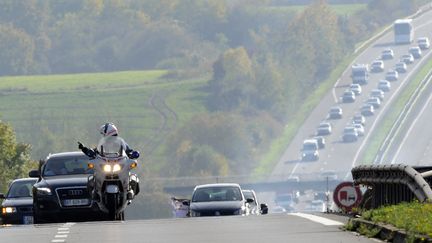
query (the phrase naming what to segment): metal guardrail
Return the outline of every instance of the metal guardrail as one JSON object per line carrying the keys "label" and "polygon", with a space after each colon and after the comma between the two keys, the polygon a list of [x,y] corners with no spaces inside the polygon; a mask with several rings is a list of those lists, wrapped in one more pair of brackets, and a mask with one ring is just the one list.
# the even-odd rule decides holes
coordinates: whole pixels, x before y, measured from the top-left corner
{"label": "metal guardrail", "polygon": [[374,164],[381,164],[387,153],[389,149],[395,141],[395,139],[399,133],[402,126],[405,122],[410,112],[415,105],[418,99],[422,93],[429,84],[432,79],[432,70],[427,73],[427,74],[413,93],[406,104],[394,123],[381,146],[374,160]]}
{"label": "metal guardrail", "polygon": [[354,180],[354,184],[367,186],[367,189],[360,207],[365,209],[376,208],[383,205],[390,205],[417,200],[421,202],[432,202],[432,191],[430,184],[432,181],[431,175],[432,167],[412,167],[408,165],[399,164],[397,165],[376,165],[360,166],[353,168],[351,172]]}

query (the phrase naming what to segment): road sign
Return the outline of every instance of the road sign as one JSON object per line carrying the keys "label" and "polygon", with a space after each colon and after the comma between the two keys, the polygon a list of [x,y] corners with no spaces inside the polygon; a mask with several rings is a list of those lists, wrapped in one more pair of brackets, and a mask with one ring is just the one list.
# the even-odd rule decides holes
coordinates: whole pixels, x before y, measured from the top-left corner
{"label": "road sign", "polygon": [[347,212],[351,211],[353,207],[355,207],[359,205],[362,199],[362,195],[359,186],[355,186],[354,187],[353,182],[341,182],[335,189],[333,195],[333,199],[337,206]]}

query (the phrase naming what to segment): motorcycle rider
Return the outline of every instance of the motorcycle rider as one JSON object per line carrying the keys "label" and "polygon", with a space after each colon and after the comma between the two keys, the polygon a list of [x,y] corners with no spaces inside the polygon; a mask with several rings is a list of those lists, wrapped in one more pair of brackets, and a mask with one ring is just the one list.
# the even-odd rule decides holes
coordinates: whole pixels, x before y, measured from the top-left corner
{"label": "motorcycle rider", "polygon": [[[101,134],[105,138],[109,138],[110,136],[117,137],[116,140],[120,140],[125,151],[127,156],[132,159],[136,159],[136,154],[133,152],[138,153],[138,152],[131,149],[129,145],[122,138],[118,136],[118,130],[116,126],[112,123],[105,123],[105,124],[101,126],[99,130]],[[79,144],[78,148],[84,152],[82,153],[84,153],[90,157],[96,157],[96,154],[101,154],[101,149],[99,144],[97,149],[89,149],[79,142],[77,143]]]}
{"label": "motorcycle rider", "polygon": [[[111,138],[115,138],[114,140],[121,143],[121,145],[129,159],[137,159],[139,156],[139,152],[132,149],[122,138],[118,136],[118,130],[116,126],[112,123],[106,123],[100,127],[99,132],[103,136],[101,140],[105,142],[110,140]],[[78,142],[78,148],[85,154],[89,157],[96,158],[97,154],[103,155],[104,153],[102,144],[100,144],[94,149],[90,149],[84,146],[82,143]],[[139,192],[139,180],[136,174],[131,174],[130,177],[130,182],[129,182],[131,189],[128,193],[127,197],[131,201]]]}

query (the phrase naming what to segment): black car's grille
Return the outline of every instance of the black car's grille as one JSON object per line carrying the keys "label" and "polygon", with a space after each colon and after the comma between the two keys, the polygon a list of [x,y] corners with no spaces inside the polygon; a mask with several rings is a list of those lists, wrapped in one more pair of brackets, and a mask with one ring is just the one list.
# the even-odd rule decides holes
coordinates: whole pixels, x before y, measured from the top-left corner
{"label": "black car's grille", "polygon": [[17,208],[18,212],[23,213],[32,213],[33,211],[33,207],[31,206],[22,206],[24,207],[19,207]]}
{"label": "black car's grille", "polygon": [[[58,198],[60,202],[61,206],[66,207],[72,206],[76,207],[77,206],[82,206],[87,207],[91,204],[91,199],[90,194],[87,188],[88,187],[71,187],[69,188],[57,188],[56,191]],[[75,200],[74,204],[76,201],[77,205],[72,205],[70,204],[71,200]],[[89,199],[85,201],[89,203],[85,203],[81,200],[83,199]],[[69,205],[65,205],[65,201],[69,201]],[[83,203],[85,204],[84,206]]]}
{"label": "black car's grille", "polygon": [[238,210],[205,210],[207,211],[202,211],[200,212],[200,216],[221,216],[234,215],[234,212]]}

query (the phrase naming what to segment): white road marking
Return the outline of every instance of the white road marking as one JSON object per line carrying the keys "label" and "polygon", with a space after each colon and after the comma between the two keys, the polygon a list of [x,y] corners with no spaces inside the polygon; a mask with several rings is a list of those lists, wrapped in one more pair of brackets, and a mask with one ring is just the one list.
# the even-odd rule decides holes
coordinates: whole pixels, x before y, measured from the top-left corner
{"label": "white road marking", "polygon": [[340,226],[344,225],[344,224],[338,221],[333,220],[318,216],[310,214],[300,213],[290,213],[287,215],[292,215],[300,217],[322,224],[326,226]]}
{"label": "white road marking", "polygon": [[393,164],[396,162],[400,152],[412,130],[417,122],[424,112],[428,106],[432,98],[432,95],[430,95],[428,99],[425,103],[421,110],[418,114],[414,121],[411,124],[403,139],[399,145],[398,149],[395,154],[392,161],[391,160],[391,164]]}
{"label": "white road marking", "polygon": [[[337,104],[338,100],[336,93],[336,89],[341,79],[339,78],[334,85],[332,92],[333,92],[333,97],[335,102],[336,102]],[[347,69],[345,70],[343,76],[345,73],[345,72],[349,69]]]}
{"label": "white road marking", "polygon": [[76,223],[66,223],[61,226],[63,227],[59,227],[57,230],[57,234],[53,237],[55,238],[50,242],[54,243],[58,243],[65,242],[65,239],[63,238],[67,238],[69,233],[70,233],[69,228],[75,224]]}

